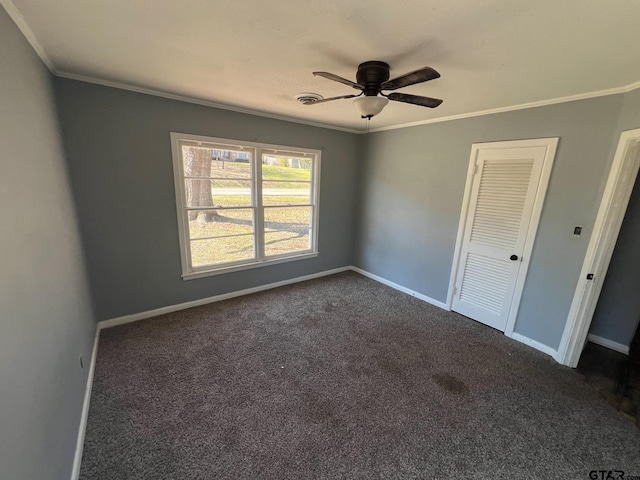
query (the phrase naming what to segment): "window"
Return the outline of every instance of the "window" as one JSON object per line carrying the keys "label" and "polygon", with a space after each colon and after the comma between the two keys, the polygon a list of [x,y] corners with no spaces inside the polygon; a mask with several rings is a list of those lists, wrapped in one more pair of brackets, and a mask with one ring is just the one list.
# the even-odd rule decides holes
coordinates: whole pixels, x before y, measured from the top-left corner
{"label": "window", "polygon": [[318,254],[317,241],[319,176],[320,152],[313,150],[171,133],[183,277],[192,278],[315,256]]}

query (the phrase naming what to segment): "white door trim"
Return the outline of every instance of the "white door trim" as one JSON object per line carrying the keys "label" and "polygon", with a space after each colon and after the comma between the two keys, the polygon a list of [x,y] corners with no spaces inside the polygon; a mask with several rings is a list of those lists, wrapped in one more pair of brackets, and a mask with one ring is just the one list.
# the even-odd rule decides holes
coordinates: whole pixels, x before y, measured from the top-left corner
{"label": "white door trim", "polygon": [[[622,223],[640,166],[640,153],[629,154],[640,139],[640,128],[622,132],[616,151],[596,219],[563,334],[555,359],[560,363],[574,368],[578,363],[591,323]],[[587,280],[587,274],[594,274],[593,280]],[[615,202],[616,195],[619,201]]]}
{"label": "white door trim", "polygon": [[465,227],[469,211],[476,161],[481,150],[485,149],[546,147],[546,151],[529,224],[523,252],[521,267],[518,274],[511,307],[509,313],[505,333],[509,338],[513,335],[517,314],[527,272],[530,262],[530,258],[552,169],[559,137],[534,139],[481,143],[472,144],[471,152],[457,235],[446,304],[448,309],[451,309],[453,301],[455,281],[458,273],[458,268],[462,247]]}

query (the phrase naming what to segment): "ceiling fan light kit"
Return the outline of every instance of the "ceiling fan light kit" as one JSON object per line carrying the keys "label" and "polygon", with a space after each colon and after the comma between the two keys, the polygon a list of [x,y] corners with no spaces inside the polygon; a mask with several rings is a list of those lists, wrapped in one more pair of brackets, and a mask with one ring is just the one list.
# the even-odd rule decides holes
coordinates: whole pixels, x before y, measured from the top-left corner
{"label": "ceiling fan light kit", "polygon": [[361,117],[369,119],[374,116],[380,113],[387,104],[389,99],[381,96],[362,96],[364,97],[359,97],[353,100],[354,105],[361,115]]}
{"label": "ceiling fan light kit", "polygon": [[349,86],[360,91],[359,95],[347,95],[315,100],[311,99],[301,100],[303,104],[308,105],[349,98],[355,98],[353,103],[363,118],[370,119],[381,112],[390,100],[432,108],[439,106],[443,100],[428,97],[399,93],[383,94],[382,90],[394,90],[411,85],[435,79],[440,77],[439,73],[430,67],[424,67],[391,80],[389,75],[390,67],[387,63],[379,61],[368,61],[359,65],[356,76],[357,83],[328,72],[313,72],[314,75],[329,79]]}

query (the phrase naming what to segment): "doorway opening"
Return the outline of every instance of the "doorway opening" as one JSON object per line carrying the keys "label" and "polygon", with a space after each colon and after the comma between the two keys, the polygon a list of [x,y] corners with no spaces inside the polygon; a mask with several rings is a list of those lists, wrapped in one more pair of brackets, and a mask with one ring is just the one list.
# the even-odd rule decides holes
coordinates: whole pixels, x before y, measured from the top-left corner
{"label": "doorway opening", "polygon": [[559,363],[575,368],[578,363],[587,339],[588,333],[609,266],[640,166],[640,129],[626,131],[621,134],[587,251],[561,342],[556,357]]}

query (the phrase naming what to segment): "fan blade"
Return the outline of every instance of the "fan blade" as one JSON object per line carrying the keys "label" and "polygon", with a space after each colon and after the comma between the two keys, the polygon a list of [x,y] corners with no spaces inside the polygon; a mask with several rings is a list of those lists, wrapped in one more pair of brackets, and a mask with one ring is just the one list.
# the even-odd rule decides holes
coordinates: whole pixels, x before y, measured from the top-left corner
{"label": "fan blade", "polygon": [[382,83],[381,88],[383,90],[393,90],[415,84],[424,82],[441,77],[439,73],[430,67],[424,67],[424,68],[411,72],[391,80]]}
{"label": "fan blade", "polygon": [[352,98],[360,96],[361,95],[345,95],[343,96],[333,97],[317,100],[312,100],[304,102],[301,102],[305,105],[312,105],[314,104],[327,102],[335,100],[343,99]]}
{"label": "fan blade", "polygon": [[362,90],[364,87],[356,83],[341,77],[328,72],[313,72],[314,76],[318,76],[344,84],[352,87],[356,89]]}
{"label": "fan blade", "polygon": [[418,105],[431,108],[434,108],[440,105],[444,100],[438,99],[408,94],[398,93],[392,93],[387,96],[388,100],[396,101]]}

